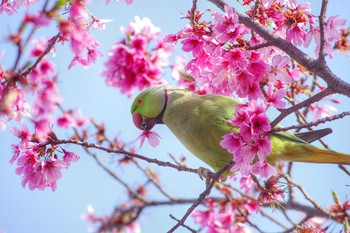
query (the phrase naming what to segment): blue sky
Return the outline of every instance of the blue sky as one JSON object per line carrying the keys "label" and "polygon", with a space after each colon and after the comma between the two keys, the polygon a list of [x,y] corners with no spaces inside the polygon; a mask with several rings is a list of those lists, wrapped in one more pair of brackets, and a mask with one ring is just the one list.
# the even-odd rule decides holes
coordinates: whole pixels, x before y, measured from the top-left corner
{"label": "blue sky", "polygon": [[[58,183],[58,188],[55,193],[50,190],[40,191],[31,191],[27,188],[23,189],[20,184],[20,177],[16,176],[14,166],[8,163],[12,155],[11,144],[18,142],[8,131],[0,133],[0,188],[1,192],[0,205],[0,229],[7,233],[28,232],[49,232],[53,233],[66,232],[86,232],[88,224],[80,219],[80,215],[86,213],[86,208],[88,204],[92,205],[98,214],[109,214],[114,206],[124,200],[123,195],[126,191],[100,168],[96,164],[93,159],[84,153],[78,146],[67,146],[66,150],[70,150],[80,155],[81,159],[67,170],[63,170],[63,177]],[[132,123],[129,110],[133,98],[128,98],[120,94],[118,90],[106,86],[100,72],[103,68],[103,62],[107,59],[106,55],[100,59],[98,63],[86,69],[77,67],[67,70],[71,58],[71,54],[67,46],[56,45],[57,55],[52,59],[60,78],[60,92],[64,98],[63,107],[68,108],[80,108],[84,115],[93,117],[99,122],[105,122],[108,136],[119,135],[127,142],[132,142],[140,132]],[[159,1],[151,0],[145,1],[137,0],[133,5],[127,6],[123,3],[112,2],[107,6],[101,1],[95,1],[90,4],[90,10],[99,18],[114,19],[107,26],[106,31],[94,31],[95,38],[101,42],[101,51],[106,54],[112,44],[121,38],[119,26],[127,26],[128,22],[133,21],[136,14],[142,17],[148,16],[155,25],[162,29],[162,34],[176,33],[188,22],[182,18],[184,14],[191,6],[191,1]],[[334,165],[320,165],[300,164],[295,167],[295,180],[306,187],[309,194],[317,201],[323,203],[331,203],[331,190],[338,191],[342,200],[350,195],[350,187],[344,186],[349,183],[349,179]],[[163,185],[172,193],[179,197],[197,197],[204,188],[204,183],[196,175],[179,172],[163,168],[159,168],[143,163],[146,166],[152,167],[158,171]],[[167,152],[173,152],[175,156],[187,155],[187,162],[192,167],[205,166],[187,151],[169,131],[165,126],[158,126],[154,128],[162,137],[159,147],[155,148],[145,145],[139,152],[145,156],[170,161]],[[188,206],[172,207],[148,208],[140,221],[143,232],[166,232],[176,223],[168,217],[170,213],[179,218],[184,214]],[[335,131],[324,139],[335,150],[350,153],[350,146],[348,132],[350,125],[350,118],[345,118],[339,121],[326,124]],[[329,63],[335,73],[346,81],[350,80],[349,58],[341,54],[336,54],[336,58]],[[131,185],[136,185],[140,176],[131,169],[114,165],[112,156],[98,151],[99,156],[122,176],[130,177]],[[5,35],[16,30],[20,19],[17,15],[12,16],[0,15],[0,35]],[[331,2],[328,11],[328,15],[338,15],[350,21],[350,6],[341,2]],[[13,50],[4,38],[0,36],[0,50],[6,49],[5,59],[0,62],[5,67],[13,63]],[[340,112],[349,110],[349,100],[340,95],[341,105],[336,106]],[[55,26],[51,24],[51,28],[38,32],[39,37],[45,35],[55,35]],[[205,1],[199,1],[199,6],[201,10],[209,8],[216,9],[213,5]],[[314,0],[312,5],[317,15],[319,1]],[[155,199],[160,197],[159,193],[154,192],[149,195]],[[286,119],[282,125],[289,125],[295,123]],[[61,133],[60,138],[68,137],[69,133]],[[171,80],[169,72],[165,73],[166,79]],[[181,51],[177,51],[176,55],[182,55]]]}

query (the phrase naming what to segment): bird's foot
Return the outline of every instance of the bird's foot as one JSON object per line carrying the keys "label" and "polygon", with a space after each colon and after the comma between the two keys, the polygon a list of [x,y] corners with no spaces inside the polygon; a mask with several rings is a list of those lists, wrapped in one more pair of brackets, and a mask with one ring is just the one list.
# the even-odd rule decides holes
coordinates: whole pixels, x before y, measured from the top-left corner
{"label": "bird's foot", "polygon": [[[204,178],[206,182],[206,186],[210,185],[209,184],[213,179],[215,175],[215,173],[214,173],[208,169],[207,168],[199,167],[198,170],[199,177],[203,180],[203,178]],[[219,182],[224,182],[227,178],[222,176],[216,181]]]}

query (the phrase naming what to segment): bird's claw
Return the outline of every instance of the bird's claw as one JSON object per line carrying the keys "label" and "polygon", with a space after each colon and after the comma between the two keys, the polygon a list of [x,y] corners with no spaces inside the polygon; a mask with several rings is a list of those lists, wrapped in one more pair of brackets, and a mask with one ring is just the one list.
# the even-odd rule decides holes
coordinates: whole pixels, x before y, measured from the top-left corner
{"label": "bird's claw", "polygon": [[[215,173],[214,173],[208,169],[207,168],[199,167],[198,169],[198,173],[199,177],[203,180],[203,178],[204,178],[206,182],[206,186],[210,185],[209,184],[213,179],[215,175]],[[218,182],[222,182],[226,180],[226,178],[224,177],[218,177],[220,178],[216,181]]]}

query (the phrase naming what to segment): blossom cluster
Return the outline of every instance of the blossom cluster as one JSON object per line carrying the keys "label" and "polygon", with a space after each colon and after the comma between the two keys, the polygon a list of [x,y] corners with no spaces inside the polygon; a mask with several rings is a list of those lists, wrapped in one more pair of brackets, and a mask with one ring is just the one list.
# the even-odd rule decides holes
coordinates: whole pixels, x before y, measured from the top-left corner
{"label": "blossom cluster", "polygon": [[65,112],[62,116],[58,117],[56,122],[59,127],[62,127],[67,129],[71,127],[76,128],[82,127],[83,126],[89,122],[89,119],[83,116],[82,112],[78,109],[74,109],[76,110],[69,110]]}
{"label": "blossom cluster", "polygon": [[70,64],[69,67],[70,68],[78,64],[82,65],[84,67],[88,67],[92,63],[96,63],[98,56],[102,56],[102,52],[99,51],[99,43],[90,33],[91,26],[92,27],[102,30],[106,29],[105,28],[105,22],[108,22],[108,20],[104,20],[98,19],[86,10],[86,0],[78,0],[74,1],[71,1],[69,11],[69,17],[66,19],[60,19],[59,24],[60,36],[59,40],[63,43],[69,41],[71,49],[75,55]]}
{"label": "blossom cluster", "polygon": [[274,168],[266,161],[266,157],[271,154],[271,145],[268,133],[271,129],[268,118],[266,115],[266,104],[259,104],[255,101],[252,101],[247,104],[236,105],[235,116],[230,122],[237,131],[224,135],[220,143],[220,145],[233,155],[233,160],[235,164],[232,169],[237,170],[239,169],[242,175],[248,175],[251,173],[258,174],[266,177],[276,172]]}
{"label": "blossom cluster", "polygon": [[254,201],[249,199],[241,198],[235,198],[234,200],[221,203],[217,203],[209,198],[206,204],[208,208],[207,210],[197,210],[193,211],[192,216],[197,224],[207,228],[207,232],[243,232],[248,233],[252,230],[244,224],[250,214],[256,212],[258,208],[258,204]]}
{"label": "blossom cluster", "polygon": [[[225,6],[224,14],[212,12],[212,22],[201,20],[203,13],[196,12],[193,16],[191,11],[187,17],[191,20],[190,24],[176,34],[168,35],[164,40],[168,42],[181,42],[183,51],[191,53],[193,57],[185,68],[187,74],[191,77],[189,89],[202,90],[206,93],[211,93],[237,97],[249,100],[249,104],[238,106],[235,114],[235,118],[230,121],[239,132],[229,134],[224,136],[220,145],[234,155],[233,159],[235,163],[234,170],[239,169],[245,176],[251,172],[265,176],[273,174],[274,168],[266,162],[266,158],[270,153],[270,139],[266,133],[271,129],[265,113],[268,105],[280,109],[285,107],[285,103],[282,99],[286,96],[293,98],[293,93],[288,92],[290,86],[303,82],[301,77],[304,71],[302,67],[293,65],[293,61],[280,50],[267,44],[263,45],[266,41],[239,23],[239,17],[230,6]],[[294,0],[288,1],[264,1],[256,5],[254,1],[244,1],[244,4],[252,8],[246,13],[251,17],[255,17],[263,25],[267,26],[278,36],[295,45],[308,47],[313,39],[316,45],[315,52],[318,57],[320,42],[320,28],[316,24],[317,17],[311,14],[309,3],[303,3],[297,4]],[[346,22],[334,16],[328,18],[325,22],[325,51],[331,58],[333,50],[333,44],[341,38],[339,30]],[[332,110],[322,106],[315,106],[312,111],[316,117],[330,115]],[[266,104],[260,105],[256,104],[258,100]]]}
{"label": "blossom cluster", "polygon": [[[263,1],[263,4],[260,4],[257,9],[252,8],[246,13],[251,17],[255,16],[262,25],[269,26],[276,34],[297,46],[309,47],[311,41],[315,41],[315,55],[318,56],[319,54],[321,40],[320,39],[320,28],[317,22],[318,18],[311,13],[310,3],[306,2],[298,4],[293,0],[289,0],[287,1]],[[341,36],[339,30],[340,27],[344,26],[346,21],[343,19],[339,19],[338,16],[330,16],[324,24],[325,41],[325,51],[332,59],[334,48],[332,44],[340,40]]]}
{"label": "blossom cluster", "polygon": [[2,2],[0,5],[0,14],[5,13],[8,15],[13,15],[11,14],[17,13],[17,9],[19,9],[23,7],[24,5],[28,10],[30,6],[30,5],[38,2],[38,0],[14,0],[9,2],[9,0],[2,0]]}
{"label": "blossom cluster", "polygon": [[260,84],[266,85],[269,89],[270,98],[275,100],[278,108],[284,105],[279,102],[283,95],[283,91],[276,92],[281,89],[292,80],[292,71],[289,66],[289,58],[276,49],[271,47],[265,47],[258,50],[248,50],[249,46],[257,45],[263,42],[261,38],[254,34],[250,41],[245,41],[245,37],[249,34],[250,30],[238,23],[238,16],[234,13],[232,8],[225,6],[225,15],[218,13],[213,13],[213,22],[200,21],[201,14],[198,15],[197,20],[194,24],[188,26],[176,34],[167,36],[164,41],[171,42],[175,42],[180,41],[185,52],[191,52],[194,58],[186,65],[186,72],[194,78],[196,85],[208,93],[221,94],[230,96],[234,94],[241,98],[247,98],[250,100],[265,99]]}
{"label": "blossom cluster", "polygon": [[[107,85],[121,89],[121,92],[130,95],[133,93],[133,89],[136,87],[140,90],[149,86],[162,83],[161,76],[162,78],[163,67],[168,66],[168,58],[173,48],[173,46],[157,39],[160,33],[160,29],[154,26],[149,18],[140,18],[136,15],[135,22],[130,23],[127,28],[121,28],[121,32],[124,34],[125,38],[115,44],[111,47],[108,60],[105,63],[105,68],[102,72],[102,74],[105,78]],[[155,44],[151,43],[155,41],[157,42]]]}
{"label": "blossom cluster", "polygon": [[[21,183],[24,188],[28,184],[29,189],[32,190],[36,189],[43,190],[48,187],[55,191],[57,187],[57,182],[61,177],[61,169],[70,167],[71,162],[76,162],[80,157],[63,149],[60,151],[57,146],[53,145],[47,148],[44,141],[38,143],[36,134],[31,135],[27,127],[23,125],[22,129],[14,128],[12,129],[12,133],[22,141],[18,144],[12,144],[14,154],[10,161],[11,164],[17,161],[16,175],[22,175],[22,179]],[[56,136],[52,133],[47,135],[47,139]],[[63,153],[62,159],[58,156],[57,152]]]}
{"label": "blossom cluster", "polygon": [[[3,104],[1,110],[1,115],[2,129],[5,130],[7,124],[12,120],[16,120],[22,125],[21,129],[14,127],[11,131],[12,134],[21,139],[20,143],[12,145],[13,151],[13,156],[9,163],[17,163],[16,174],[22,176],[22,184],[24,188],[27,184],[30,190],[37,189],[42,190],[48,187],[54,190],[57,188],[57,182],[61,177],[61,169],[69,167],[71,163],[76,161],[80,158],[73,153],[54,145],[49,146],[48,140],[56,138],[52,128],[54,114],[62,98],[58,91],[57,82],[57,77],[54,68],[54,64],[48,59],[48,55],[42,56],[50,41],[42,39],[38,41],[33,40],[33,48],[29,53],[29,57],[35,60],[40,58],[40,62],[30,70],[29,74],[20,78],[19,81],[20,85],[9,85],[7,79],[11,73],[3,68],[1,83],[0,87]],[[84,125],[86,122],[78,110],[74,117],[76,127]],[[34,133],[31,134],[27,126],[29,120],[34,125],[33,129]],[[27,97],[31,95],[32,103],[27,103]]]}

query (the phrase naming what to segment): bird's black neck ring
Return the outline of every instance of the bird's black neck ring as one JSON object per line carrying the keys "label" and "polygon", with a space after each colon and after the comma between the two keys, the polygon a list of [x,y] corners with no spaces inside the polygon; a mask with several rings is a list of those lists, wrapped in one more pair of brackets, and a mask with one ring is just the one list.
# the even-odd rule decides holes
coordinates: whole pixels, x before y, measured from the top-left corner
{"label": "bird's black neck ring", "polygon": [[164,86],[164,99],[165,99],[163,108],[162,110],[156,118],[155,117],[156,123],[160,124],[164,124],[163,120],[163,116],[165,112],[167,106],[168,98],[168,87],[166,86]]}

